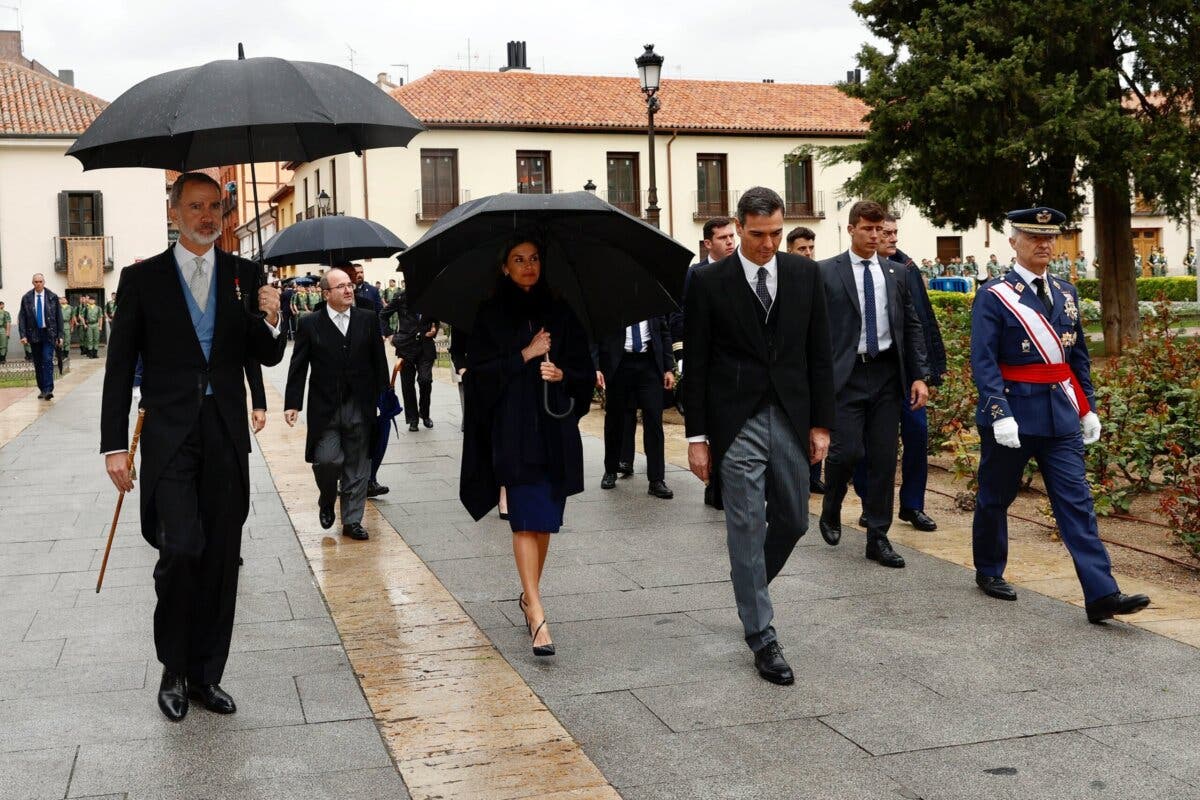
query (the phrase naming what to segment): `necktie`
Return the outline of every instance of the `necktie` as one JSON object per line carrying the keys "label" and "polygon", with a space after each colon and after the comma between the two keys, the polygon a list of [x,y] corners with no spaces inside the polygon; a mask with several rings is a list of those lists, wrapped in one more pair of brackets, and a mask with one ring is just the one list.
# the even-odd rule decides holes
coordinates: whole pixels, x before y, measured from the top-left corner
{"label": "necktie", "polygon": [[208,283],[204,269],[205,262],[203,257],[198,256],[194,258],[195,266],[193,272],[188,281],[188,285],[194,300],[202,313],[206,310],[206,306],[208,297]]}
{"label": "necktie", "polygon": [[38,328],[44,328],[45,326],[42,295],[38,294],[36,297],[36,317]]}
{"label": "necktie", "polygon": [[1043,278],[1038,277],[1033,279],[1033,283],[1035,287],[1038,297],[1042,302],[1045,309],[1046,313],[1050,313],[1052,309],[1052,302],[1047,291]]}
{"label": "necktie", "polygon": [[767,287],[766,280],[768,276],[768,270],[764,267],[759,267],[757,274],[757,282],[755,288],[755,292],[760,302],[765,310],[769,311],[772,304],[772,299]]}
{"label": "necktie", "polygon": [[631,352],[635,353],[639,353],[643,352],[643,342],[640,329],[640,323],[630,326],[631,336]]}
{"label": "necktie", "polygon": [[866,353],[872,358],[876,357],[879,352],[876,312],[874,280],[871,269],[871,262],[865,259],[861,261],[864,268],[863,284],[864,290],[864,297],[863,312],[865,329]]}
{"label": "necktie", "polygon": [[335,314],[336,323],[339,330],[344,337],[346,335],[348,327],[348,321],[347,316],[344,312]]}

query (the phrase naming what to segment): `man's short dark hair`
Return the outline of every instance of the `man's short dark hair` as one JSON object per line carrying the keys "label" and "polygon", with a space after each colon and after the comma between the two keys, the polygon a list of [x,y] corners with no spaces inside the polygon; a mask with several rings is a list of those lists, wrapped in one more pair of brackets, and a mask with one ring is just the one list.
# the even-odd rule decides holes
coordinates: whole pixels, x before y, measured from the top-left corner
{"label": "man's short dark hair", "polygon": [[735,221],[727,217],[722,216],[712,218],[706,221],[703,227],[703,240],[711,240],[716,229],[727,227]]}
{"label": "man's short dark hair", "polygon": [[884,221],[889,222],[898,223],[898,217],[892,213],[888,212],[884,214]]}
{"label": "man's short dark hair", "polygon": [[814,231],[807,227],[802,226],[798,226],[788,233],[786,239],[786,243],[789,247],[797,240],[801,239],[810,240],[815,242],[816,235]]}
{"label": "man's short dark hair", "polygon": [[745,191],[741,196],[737,205],[737,221],[744,226],[748,215],[763,216],[770,216],[784,208],[783,200],[777,192],[766,187],[756,186]]}
{"label": "man's short dark hair", "polygon": [[848,221],[850,225],[857,225],[860,220],[866,220],[870,222],[882,222],[885,217],[885,212],[882,206],[877,202],[869,200],[860,200],[852,205],[849,212]]}
{"label": "man's short dark hair", "polygon": [[176,179],[171,188],[169,195],[169,205],[177,208],[185,186],[191,183],[206,183],[211,185],[221,192],[221,185],[214,179],[210,176],[202,172],[188,172],[182,174]]}

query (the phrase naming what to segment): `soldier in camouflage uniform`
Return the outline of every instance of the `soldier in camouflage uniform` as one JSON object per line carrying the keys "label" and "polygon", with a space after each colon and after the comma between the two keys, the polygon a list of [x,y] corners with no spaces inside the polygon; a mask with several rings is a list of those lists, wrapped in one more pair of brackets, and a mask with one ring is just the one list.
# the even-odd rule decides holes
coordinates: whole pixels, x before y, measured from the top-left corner
{"label": "soldier in camouflage uniform", "polygon": [[1087,274],[1088,263],[1083,250],[1080,250],[1079,254],[1074,263],[1075,269],[1077,274],[1077,278],[1082,279],[1086,278],[1088,273]]}
{"label": "soldier in camouflage uniform", "polygon": [[1197,257],[1194,247],[1189,247],[1185,257],[1183,265],[1185,269],[1185,274],[1189,276],[1196,276],[1197,272]]}
{"label": "soldier in camouflage uniform", "polygon": [[991,254],[986,265],[988,279],[999,277],[1003,274],[1002,268],[995,254]]}
{"label": "soldier in camouflage uniform", "polygon": [[110,300],[106,303],[104,308],[106,321],[107,332],[107,336],[111,339],[113,327],[113,320],[115,316],[117,306],[116,299],[116,293],[112,292]]}
{"label": "soldier in camouflage uniform", "polygon": [[6,310],[4,302],[0,300],[0,363],[6,362],[12,318],[11,313]]}
{"label": "soldier in camouflage uniform", "polygon": [[83,330],[83,347],[87,349],[86,356],[95,359],[99,358],[98,349],[104,316],[102,309],[98,306],[94,298],[90,295],[86,297],[82,312],[85,326]]}
{"label": "soldier in camouflage uniform", "polygon": [[72,337],[72,332],[77,322],[77,311],[75,307],[69,305],[68,298],[64,296],[60,298],[60,303],[62,318],[62,342],[60,351],[64,359],[69,357]]}

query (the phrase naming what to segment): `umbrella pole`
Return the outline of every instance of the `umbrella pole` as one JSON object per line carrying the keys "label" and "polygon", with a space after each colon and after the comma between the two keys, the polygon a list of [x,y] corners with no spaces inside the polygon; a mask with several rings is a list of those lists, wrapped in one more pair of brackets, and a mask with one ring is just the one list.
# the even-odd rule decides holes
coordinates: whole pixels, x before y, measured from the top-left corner
{"label": "umbrella pole", "polygon": [[[550,387],[548,381],[543,380],[543,403],[545,412],[550,416],[556,419],[564,419],[568,417],[573,413],[575,405],[575,401],[573,397],[568,397],[569,403],[566,411],[561,413],[557,413],[551,410],[550,405],[549,389]],[[549,352],[546,352],[544,359],[544,363],[549,363],[550,359]]]}
{"label": "umbrella pole", "polygon": [[258,262],[260,266],[262,285],[267,284],[268,268],[264,262],[263,243],[261,233],[261,224],[259,218],[259,202],[255,163],[253,149],[253,137],[249,128],[247,128],[248,155],[250,160],[250,166],[255,217],[255,228],[257,243]]}

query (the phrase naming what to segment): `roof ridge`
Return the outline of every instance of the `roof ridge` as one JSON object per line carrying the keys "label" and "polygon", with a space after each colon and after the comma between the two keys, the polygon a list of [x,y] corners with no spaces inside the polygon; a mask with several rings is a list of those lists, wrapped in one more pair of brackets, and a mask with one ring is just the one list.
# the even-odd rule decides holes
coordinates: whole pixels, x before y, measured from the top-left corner
{"label": "roof ridge", "polygon": [[107,107],[108,101],[70,84],[65,83],[59,78],[45,74],[15,62],[0,59],[0,67],[9,66],[25,72],[42,81],[50,83],[67,92],[80,95],[84,98],[100,103]]}

